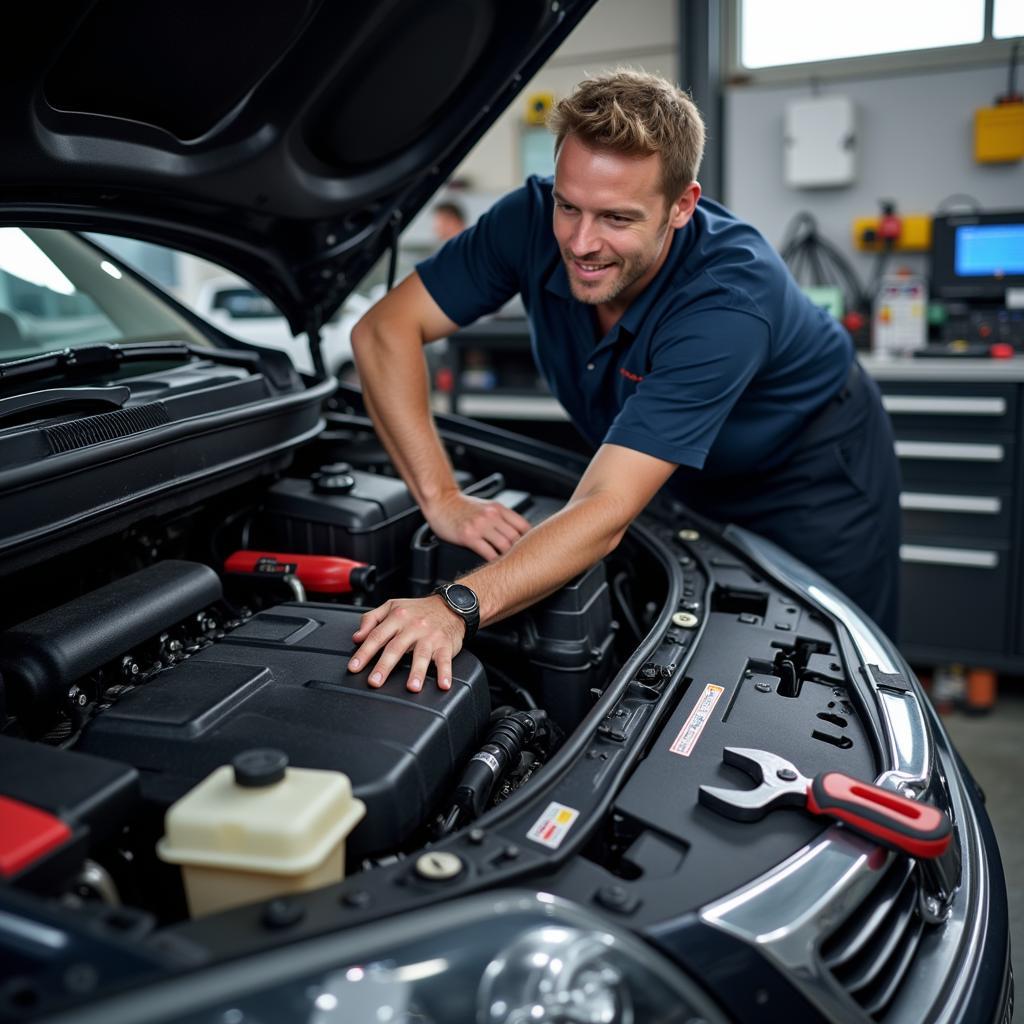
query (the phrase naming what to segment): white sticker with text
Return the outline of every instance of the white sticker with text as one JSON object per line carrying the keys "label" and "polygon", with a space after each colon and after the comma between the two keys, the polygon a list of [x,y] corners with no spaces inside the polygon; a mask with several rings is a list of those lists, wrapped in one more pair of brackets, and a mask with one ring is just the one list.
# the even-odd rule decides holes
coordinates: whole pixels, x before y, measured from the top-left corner
{"label": "white sticker with text", "polygon": [[714,684],[707,684],[704,690],[670,748],[671,752],[684,756],[690,756],[711,716],[720,698],[725,691],[724,687]]}
{"label": "white sticker with text", "polygon": [[527,833],[527,838],[551,849],[557,849],[578,817],[579,811],[552,801]]}

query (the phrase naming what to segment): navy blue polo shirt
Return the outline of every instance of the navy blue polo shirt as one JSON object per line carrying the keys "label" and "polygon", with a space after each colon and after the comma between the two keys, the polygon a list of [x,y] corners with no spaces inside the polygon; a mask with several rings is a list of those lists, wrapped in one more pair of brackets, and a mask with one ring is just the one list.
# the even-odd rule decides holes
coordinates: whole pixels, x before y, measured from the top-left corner
{"label": "navy blue polo shirt", "polygon": [[697,469],[713,480],[766,471],[783,463],[796,445],[802,426],[842,388],[854,355],[847,332],[803,295],[773,248],[756,230],[703,196],[690,223],[676,231],[665,264],[610,331],[602,335],[592,306],[574,299],[552,229],[552,179],[530,178],[524,186],[502,199],[471,228],[458,235],[417,268],[425,287],[447,316],[462,327],[497,309],[518,292],[529,315],[533,356],[551,390],[580,430],[596,447],[605,442],[625,446],[690,469],[672,478],[681,491]]}

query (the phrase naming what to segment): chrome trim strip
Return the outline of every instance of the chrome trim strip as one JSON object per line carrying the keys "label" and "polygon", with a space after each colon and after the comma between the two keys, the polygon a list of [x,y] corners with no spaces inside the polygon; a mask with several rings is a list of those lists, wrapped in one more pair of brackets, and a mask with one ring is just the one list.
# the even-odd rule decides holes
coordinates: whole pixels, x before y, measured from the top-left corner
{"label": "chrome trim strip", "polygon": [[999,514],[1002,510],[1002,502],[999,497],[985,496],[952,495],[921,492],[903,492],[900,496],[900,507],[905,510],[937,511],[976,514]]}
{"label": "chrome trim strip", "polygon": [[897,457],[907,459],[952,460],[970,462],[1003,462],[1005,455],[1005,448],[1002,444],[955,443],[897,440],[894,445]]}
{"label": "chrome trim strip", "polygon": [[831,614],[846,627],[865,666],[874,665],[886,674],[896,674],[897,668],[881,644],[876,642],[868,623],[857,611],[826,584],[826,589],[814,583],[808,583],[803,589],[803,593],[814,603]]}
{"label": "chrome trim strip", "polygon": [[975,550],[922,545],[902,544],[900,548],[900,560],[906,563],[925,564],[986,569],[996,569],[999,564],[999,556],[997,552],[988,550]]}
{"label": "chrome trim strip", "polygon": [[[877,783],[897,789],[924,787],[928,780],[932,759],[930,738],[921,708],[915,694],[879,687],[877,691],[890,737],[893,768],[878,778]],[[922,760],[925,766],[922,774]]]}
{"label": "chrome trim strip", "polygon": [[916,415],[965,415],[998,417],[1004,415],[1008,406],[1004,398],[937,396],[921,396],[894,394],[885,394],[883,398],[883,407],[891,414]]}

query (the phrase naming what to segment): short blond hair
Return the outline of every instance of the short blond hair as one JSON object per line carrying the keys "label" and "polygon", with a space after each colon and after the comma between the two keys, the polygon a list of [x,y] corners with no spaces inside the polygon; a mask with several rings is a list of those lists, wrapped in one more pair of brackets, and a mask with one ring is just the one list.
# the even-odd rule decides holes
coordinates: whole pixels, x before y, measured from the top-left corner
{"label": "short blond hair", "polygon": [[558,101],[546,122],[556,137],[555,148],[556,156],[567,136],[572,135],[589,147],[640,156],[660,154],[662,163],[662,189],[669,203],[678,198],[697,175],[704,151],[705,131],[700,112],[689,96],[670,81],[655,75],[627,68],[619,68],[582,80],[571,95]]}

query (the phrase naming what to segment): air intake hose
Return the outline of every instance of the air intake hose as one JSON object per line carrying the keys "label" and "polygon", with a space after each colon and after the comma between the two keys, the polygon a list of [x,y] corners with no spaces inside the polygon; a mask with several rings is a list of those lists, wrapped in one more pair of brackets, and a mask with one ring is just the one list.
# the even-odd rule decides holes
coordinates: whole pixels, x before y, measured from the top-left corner
{"label": "air intake hose", "polygon": [[509,770],[516,766],[523,751],[546,739],[549,729],[549,724],[546,712],[539,710],[515,711],[498,720],[489,733],[483,746],[470,760],[455,791],[453,806],[445,818],[442,832],[446,833],[479,816],[486,808],[497,786]]}
{"label": "air intake hose", "polygon": [[218,575],[209,567],[200,563],[166,560],[145,568],[0,633],[0,669],[6,685],[9,712],[17,717],[24,731],[31,736],[42,734],[55,720],[72,685],[98,668],[221,598],[222,590]]}

